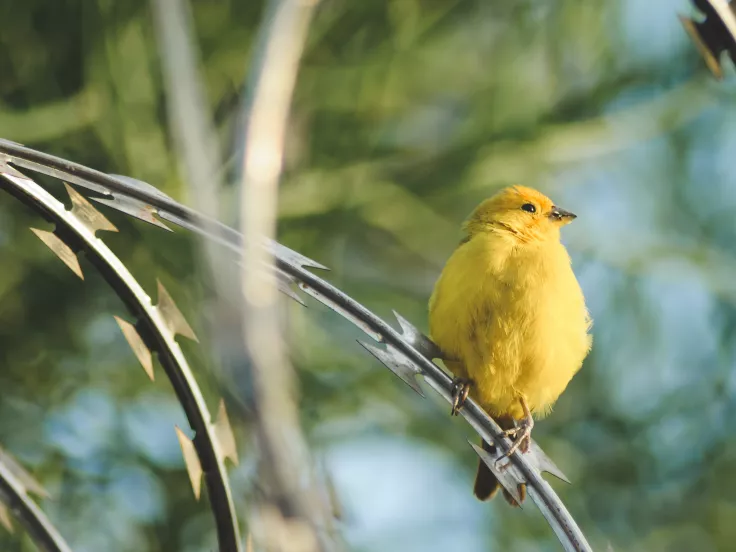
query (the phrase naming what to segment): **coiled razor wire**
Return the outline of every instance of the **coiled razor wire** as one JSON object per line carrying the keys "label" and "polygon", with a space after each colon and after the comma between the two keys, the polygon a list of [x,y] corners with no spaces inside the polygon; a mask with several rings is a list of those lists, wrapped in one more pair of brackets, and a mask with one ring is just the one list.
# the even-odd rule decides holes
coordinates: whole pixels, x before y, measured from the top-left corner
{"label": "coiled razor wire", "polygon": [[180,428],[176,429],[195,497],[199,499],[202,475],[207,486],[210,505],[215,518],[220,549],[224,551],[239,551],[241,547],[238,525],[224,462],[226,456],[237,462],[234,440],[223,402],[221,401],[217,423],[213,422],[199,387],[174,336],[181,335],[196,340],[196,336],[163,286],[158,281],[158,304],[154,307],[150,298],[124,265],[101,240],[95,237],[95,232],[100,230],[117,231],[114,226],[71,186],[66,185],[73,206],[71,211],[35,182],[0,159],[1,187],[37,211],[56,226],[55,232],[31,229],[79,278],[84,278],[76,254],[82,250],[136,319],[135,325],[116,316],[120,328],[149,377],[153,379],[153,352],[155,352],[171,383],[195,436],[192,441]]}
{"label": "coiled razor wire", "polygon": [[36,544],[39,549],[48,552],[71,552],[71,548],[42,511],[29,496],[29,492],[46,497],[49,495],[42,486],[29,474],[4,450],[0,449],[0,522],[8,531],[14,531],[9,516],[11,511],[20,522]]}
{"label": "coiled razor wire", "polygon": [[[66,262],[79,248],[90,252],[93,263],[138,318],[137,328],[120,324],[136,354],[145,348],[157,351],[196,435],[193,446],[180,432],[180,439],[192,482],[199,480],[198,469],[190,467],[193,457],[204,470],[221,550],[240,550],[238,528],[223,462],[223,447],[216,437],[223,434],[232,446],[231,430],[215,430],[196,384],[173,338],[175,333],[187,335],[183,319],[174,305],[175,315],[165,315],[167,298],[162,301],[160,290],[158,307],[151,307],[148,297],[116,257],[94,235],[94,229],[106,229],[99,222],[80,224],[84,209],[78,207],[85,199],[68,186],[75,208],[70,212],[38,185],[10,166],[51,176],[93,192],[93,200],[160,227],[168,229],[164,221],[190,230],[241,254],[242,235],[220,222],[202,216],[146,183],[131,178],[108,175],[81,165],[0,139],[0,173],[10,185],[4,188],[56,223],[60,246],[53,238],[46,242]],[[294,299],[301,302],[292,285],[321,302],[368,334],[377,343],[358,342],[416,392],[424,396],[416,378],[420,376],[447,401],[451,402],[452,378],[431,360],[441,356],[435,345],[413,325],[395,312],[400,332],[332,285],[306,269],[326,267],[273,241],[263,243],[275,258],[275,269],[280,289]],[[504,466],[496,463],[511,445],[497,424],[471,398],[460,412],[482,439],[497,445],[495,454],[471,443],[472,447],[509,493],[520,502],[520,485],[526,485],[528,495],[541,511],[566,551],[591,551],[584,535],[553,489],[540,475],[547,472],[567,482],[567,478],[533,441],[528,453],[515,452]],[[70,227],[61,240],[60,225]]]}

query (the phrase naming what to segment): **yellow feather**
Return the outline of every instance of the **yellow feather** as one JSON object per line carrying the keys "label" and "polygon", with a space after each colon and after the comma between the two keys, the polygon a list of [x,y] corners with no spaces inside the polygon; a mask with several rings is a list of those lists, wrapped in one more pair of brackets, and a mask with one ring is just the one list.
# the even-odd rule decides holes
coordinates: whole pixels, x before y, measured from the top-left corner
{"label": "yellow feather", "polygon": [[434,288],[429,307],[430,335],[442,351],[454,360],[445,363],[455,376],[471,378],[474,382],[470,393],[493,417],[508,416],[521,420],[523,412],[519,399],[524,398],[536,418],[547,413],[578,370],[591,347],[590,320],[582,292],[573,272],[569,255],[560,241],[560,227],[571,221],[574,215],[560,210],[544,195],[530,188],[514,187],[506,189],[480,205],[465,224],[467,237],[451,256]]}

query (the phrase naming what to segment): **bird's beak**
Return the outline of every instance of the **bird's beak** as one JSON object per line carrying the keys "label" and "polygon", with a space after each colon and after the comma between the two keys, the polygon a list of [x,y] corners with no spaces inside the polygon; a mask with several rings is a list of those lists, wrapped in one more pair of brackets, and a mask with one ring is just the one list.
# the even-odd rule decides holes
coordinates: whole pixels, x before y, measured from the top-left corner
{"label": "bird's beak", "polygon": [[567,224],[576,218],[576,215],[573,213],[560,208],[554,205],[549,215],[550,219],[555,222],[561,223],[562,225]]}

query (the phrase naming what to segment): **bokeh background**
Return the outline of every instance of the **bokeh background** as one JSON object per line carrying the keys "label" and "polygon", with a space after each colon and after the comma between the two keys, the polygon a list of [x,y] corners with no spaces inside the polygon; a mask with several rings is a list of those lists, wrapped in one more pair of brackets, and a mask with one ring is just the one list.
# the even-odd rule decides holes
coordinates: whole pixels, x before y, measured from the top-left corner
{"label": "bokeh background", "polygon": [[[686,0],[503,0],[323,0],[314,21],[297,84],[280,205],[279,241],[332,268],[326,278],[388,320],[393,308],[426,330],[426,305],[434,280],[460,237],[459,224],[478,202],[504,185],[520,183],[538,188],[580,217],[563,232],[594,319],[594,350],[548,419],[537,425],[534,436],[574,483],[551,482],[597,551],[730,551],[736,538],[736,162],[736,88],[730,61],[722,84],[711,79],[676,17],[691,10]],[[185,420],[160,367],[154,384],[148,381],[111,316],[126,314],[122,304],[84,260],[85,282],[76,278],[27,228],[47,224],[5,193],[0,196],[0,442],[45,485],[53,497],[39,501],[76,551],[210,551],[217,547],[207,501],[194,502],[173,427]],[[355,343],[357,332],[333,313],[308,300],[308,309],[289,304],[291,352],[299,375],[302,422],[316,459],[329,473],[341,506],[340,530],[354,551],[558,550],[557,539],[533,506],[514,511],[501,500],[480,504],[471,494],[476,458],[466,441],[473,436],[461,420],[449,418],[447,404],[415,395]],[[145,1],[79,0],[0,2],[0,136],[110,173],[133,175],[188,203],[166,118],[166,103],[151,7]],[[232,153],[237,134],[237,114],[264,2],[191,1],[207,94],[224,151]],[[200,334],[206,326],[209,283],[197,266],[197,245],[185,232],[169,233],[105,210],[122,232],[103,237],[153,295],[159,276]],[[214,411],[219,395],[211,338],[182,344]],[[255,488],[253,441],[236,421],[242,463],[231,472],[241,512]],[[25,536],[0,529],[1,551],[34,550]],[[63,198],[61,183],[48,182],[51,190]]]}

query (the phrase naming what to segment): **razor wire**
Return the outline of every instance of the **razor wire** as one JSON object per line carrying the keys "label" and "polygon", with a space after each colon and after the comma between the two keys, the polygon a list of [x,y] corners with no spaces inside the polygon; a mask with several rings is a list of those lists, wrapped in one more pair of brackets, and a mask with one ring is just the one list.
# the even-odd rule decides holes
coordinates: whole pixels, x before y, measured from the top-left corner
{"label": "razor wire", "polygon": [[[303,302],[293,289],[293,285],[339,314],[369,335],[376,343],[358,342],[416,392],[423,395],[416,378],[420,376],[447,401],[451,402],[452,378],[431,360],[441,356],[432,342],[408,321],[394,311],[401,331],[396,330],[363,306],[323,279],[310,272],[308,268],[327,269],[324,266],[274,241],[264,241],[263,245],[268,248],[275,259],[275,275],[280,289],[296,301]],[[166,222],[182,227],[223,245],[239,256],[242,251],[242,238],[238,232],[217,221],[203,217],[195,211],[175,201],[149,184],[131,178],[108,175],[81,165],[0,139],[0,158],[4,158],[6,167],[13,171],[11,165],[57,178],[93,192],[91,199],[167,230]],[[460,412],[482,439],[497,444],[495,453],[486,452],[476,445],[470,444],[509,493],[520,502],[520,485],[526,485],[528,494],[554,531],[566,551],[591,551],[584,535],[553,489],[541,476],[541,472],[547,472],[567,482],[567,478],[533,441],[528,453],[515,452],[503,466],[496,463],[512,444],[497,424],[470,398]],[[219,527],[226,525],[219,519],[225,513],[211,504]]]}
{"label": "razor wire", "polygon": [[199,500],[203,476],[208,490],[209,501],[215,520],[220,550],[239,552],[242,548],[237,519],[224,462],[226,457],[237,463],[235,443],[223,401],[220,402],[217,421],[213,421],[199,387],[175,338],[180,335],[196,341],[195,334],[162,284],[158,282],[158,303],[154,306],[151,299],[123,264],[95,233],[102,230],[117,231],[115,227],[80,194],[70,186],[66,185],[72,204],[71,211],[38,184],[0,159],[0,187],[26,204],[56,226],[54,232],[31,229],[78,277],[85,279],[76,254],[82,250],[89,260],[123,302],[136,320],[134,324],[116,316],[117,323],[149,378],[154,379],[153,356],[154,351],[170,381],[194,434],[193,440],[180,427],[176,430],[195,498]]}
{"label": "razor wire", "polygon": [[720,81],[724,76],[721,60],[723,54],[727,53],[732,62],[736,63],[736,4],[731,0],[693,0],[692,4],[703,16],[701,22],[682,15],[679,16],[681,23],[713,76]]}
{"label": "razor wire", "polygon": [[[197,339],[166,290],[158,282],[158,304],[153,307],[150,298],[114,254],[94,235],[97,230],[116,231],[115,227],[73,188],[66,186],[74,207],[69,211],[38,184],[7,164],[56,178],[98,194],[89,198],[166,230],[170,230],[162,220],[181,227],[242,255],[242,237],[237,231],[180,204],[151,185],[128,177],[108,175],[0,138],[0,186],[57,226],[54,233],[33,229],[37,236],[48,245],[73,272],[84,279],[76,255],[81,249],[136,318],[135,325],[115,316],[124,336],[149,377],[153,379],[153,351],[157,354],[196,437],[192,440],[178,426],[176,430],[195,497],[200,497],[201,477],[205,478],[221,551],[243,550],[224,461],[226,457],[237,463],[235,442],[224,406],[220,401],[217,422],[213,423],[201,392],[175,339],[176,334]],[[395,312],[400,332],[335,287],[307,270],[328,268],[271,240],[263,244],[276,259],[274,269],[279,289],[294,300],[304,304],[293,285],[353,323],[383,347],[360,341],[358,342],[417,393],[424,395],[416,379],[419,375],[446,400],[451,403],[452,379],[431,360],[440,357],[439,349],[412,324]],[[528,494],[541,511],[566,551],[591,551],[579,527],[550,486],[539,475],[543,471],[570,482],[534,441],[527,454],[513,453],[508,464],[499,468],[497,461],[511,444],[496,423],[469,397],[461,413],[481,438],[497,445],[495,454],[470,444],[510,494],[519,501],[519,485],[527,485]],[[0,523],[10,529],[10,513],[17,518],[39,549],[50,552],[72,552],[68,544],[28,494],[49,495],[8,453],[0,449]],[[711,71],[719,80],[723,76],[719,57],[726,50],[732,58],[736,55],[736,18],[733,7],[725,0],[694,0],[694,6],[706,16],[702,23],[683,16],[679,18]]]}
{"label": "razor wire", "polygon": [[39,550],[46,552],[71,552],[72,550],[45,514],[31,498],[29,492],[46,498],[50,494],[8,453],[0,448],[0,522],[9,532],[14,530],[10,517],[11,513],[17,518]]}

